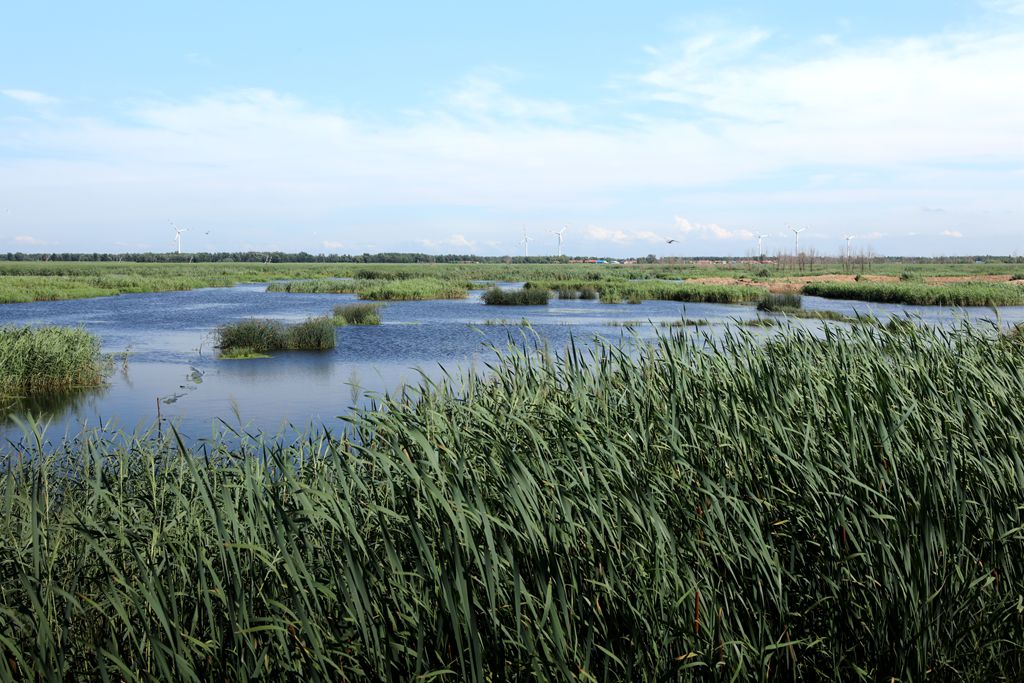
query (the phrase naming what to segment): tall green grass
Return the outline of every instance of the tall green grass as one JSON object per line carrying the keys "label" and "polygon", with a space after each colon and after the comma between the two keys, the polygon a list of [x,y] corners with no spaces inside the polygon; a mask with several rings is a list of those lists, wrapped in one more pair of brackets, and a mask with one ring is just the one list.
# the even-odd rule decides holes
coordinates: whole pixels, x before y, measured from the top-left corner
{"label": "tall green grass", "polygon": [[289,325],[277,320],[261,319],[248,319],[224,325],[218,328],[216,332],[218,349],[231,355],[243,355],[247,352],[258,354],[276,351],[297,350],[327,350],[335,348],[336,342],[334,320],[328,316],[309,319],[300,323]]}
{"label": "tall green grass", "polygon": [[399,300],[463,299],[468,295],[469,283],[465,281],[445,280],[434,278],[413,278],[401,280],[377,280],[360,283],[356,290],[360,299],[384,301]]}
{"label": "tall green grass", "polygon": [[761,343],[739,333],[718,337],[667,336],[630,354],[617,348],[569,349],[561,356],[508,353],[489,375],[426,383],[354,418],[347,435],[317,433],[286,443],[244,441],[191,450],[175,438],[93,435],[48,450],[30,446],[4,450],[0,466],[0,679],[230,680],[261,678],[324,680],[1016,680],[1024,667],[1024,402],[1024,345],[980,329],[887,331],[865,326],[818,336],[789,329]]}
{"label": "tall green grass", "polygon": [[486,305],[547,305],[549,300],[549,290],[537,288],[507,289],[492,287],[483,293],[482,299]]}
{"label": "tall green grass", "polygon": [[101,386],[111,362],[101,355],[99,338],[80,328],[47,327],[37,328],[26,327],[0,327],[0,398],[61,391],[76,388]]}
{"label": "tall green grass", "polygon": [[412,300],[453,299],[466,298],[469,286],[468,282],[434,278],[401,278],[382,277],[373,279],[355,280],[321,279],[271,283],[266,290],[270,292],[308,293],[357,293],[360,299],[385,301],[390,300]]}
{"label": "tall green grass", "polygon": [[649,279],[641,280],[570,281],[540,280],[526,282],[525,289],[556,290],[560,298],[592,298],[596,295],[603,303],[619,303],[626,300],[635,303],[645,300],[664,300],[684,302],[745,303],[759,300],[765,294],[762,288],[743,285],[722,285],[694,284]]}
{"label": "tall green grass", "polygon": [[760,300],[757,306],[757,310],[768,312],[790,312],[802,309],[802,300],[800,294],[782,293],[769,293]]}
{"label": "tall green grass", "polygon": [[379,325],[381,321],[380,314],[380,305],[372,303],[357,303],[351,304],[336,305],[333,309],[333,319],[335,324],[339,326],[350,325]]}
{"label": "tall green grass", "polygon": [[919,283],[912,279],[898,283],[870,282],[822,282],[806,284],[802,290],[804,294],[829,298],[912,305],[949,306],[991,306],[1024,305],[1024,287],[1002,283],[973,282],[933,285]]}

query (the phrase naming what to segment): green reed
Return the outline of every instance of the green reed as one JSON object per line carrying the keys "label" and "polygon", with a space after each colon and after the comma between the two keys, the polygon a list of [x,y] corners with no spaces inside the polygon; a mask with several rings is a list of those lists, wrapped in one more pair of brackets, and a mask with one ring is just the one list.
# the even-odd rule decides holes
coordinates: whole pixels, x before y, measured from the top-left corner
{"label": "green reed", "polygon": [[550,292],[545,289],[536,288],[506,289],[492,287],[483,293],[482,299],[486,305],[548,305]]}
{"label": "green reed", "polygon": [[332,315],[335,325],[339,326],[350,325],[380,325],[381,321],[380,314],[380,304],[368,303],[356,303],[352,304],[344,304],[334,306]]}
{"label": "green reed", "polygon": [[836,299],[845,299],[909,305],[951,306],[991,306],[1024,305],[1024,288],[1006,283],[980,282],[969,282],[946,284],[923,284],[912,278],[898,283],[878,282],[819,282],[805,285],[802,290],[804,294]]}
{"label": "green reed", "polygon": [[800,294],[784,293],[769,293],[762,298],[758,303],[757,310],[768,312],[789,312],[800,310],[802,306],[802,300]]}
{"label": "green reed", "polygon": [[405,391],[354,417],[344,435],[315,431],[293,441],[212,442],[194,451],[172,436],[83,434],[77,441],[8,448],[0,466],[0,679],[329,680],[1015,680],[1024,668],[1024,344],[986,329],[913,329],[895,334],[870,325],[812,333],[785,328],[760,341],[735,330],[723,336],[667,335],[651,346],[578,348],[557,355],[511,350],[487,374],[449,378]]}
{"label": "green reed", "polygon": [[25,327],[0,327],[0,397],[20,396],[63,391],[76,388],[101,386],[112,363],[100,353],[100,343],[98,338],[81,328],[47,327],[37,328]]}
{"label": "green reed", "polygon": [[327,350],[335,348],[336,343],[334,318],[329,317],[318,317],[290,325],[278,320],[262,319],[247,319],[224,325],[216,330],[217,346],[226,357],[244,357],[250,354],[263,354],[276,351],[303,350]]}
{"label": "green reed", "polygon": [[382,278],[355,280],[321,279],[271,283],[267,288],[267,292],[310,293],[356,293],[360,299],[385,301],[390,300],[421,300],[466,298],[469,286],[468,282],[434,278]]}

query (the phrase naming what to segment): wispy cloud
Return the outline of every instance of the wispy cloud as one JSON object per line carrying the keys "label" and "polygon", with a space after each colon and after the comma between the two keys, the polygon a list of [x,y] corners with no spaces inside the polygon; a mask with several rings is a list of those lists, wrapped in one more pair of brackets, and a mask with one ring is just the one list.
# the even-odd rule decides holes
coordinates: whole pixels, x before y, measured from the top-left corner
{"label": "wispy cloud", "polygon": [[345,248],[345,244],[339,241],[325,240],[322,242],[322,246],[326,249],[330,251],[336,251]]}
{"label": "wispy cloud", "polygon": [[541,100],[512,95],[499,80],[478,75],[471,75],[464,78],[457,88],[450,94],[448,101],[452,112],[478,119],[510,119],[552,121],[562,123],[569,123],[572,118],[572,109],[568,104],[555,100]]}
{"label": "wispy cloud", "polygon": [[959,231],[951,230],[945,230],[940,234],[943,236],[953,238],[963,238],[963,233]]}
{"label": "wispy cloud", "polygon": [[871,43],[854,47],[826,47],[810,58],[787,58],[773,46],[765,33],[754,28],[724,36],[719,33],[693,36],[637,79],[652,99],[683,105],[719,133],[719,143],[730,141],[747,150],[770,155],[784,164],[828,160],[833,164],[892,163],[908,161],[1021,159],[1024,134],[1024,30],[1009,28],[999,32],[952,33]]}
{"label": "wispy cloud", "polygon": [[420,244],[429,249],[434,249],[447,248],[473,250],[477,245],[475,241],[468,239],[464,234],[453,234],[447,238],[441,239],[423,239],[419,240]]}
{"label": "wispy cloud", "polygon": [[676,227],[685,235],[705,239],[728,240],[750,240],[755,238],[755,234],[747,229],[726,229],[715,223],[704,224],[692,222],[680,216],[675,216]]}
{"label": "wispy cloud", "polygon": [[58,98],[47,95],[43,93],[31,90],[15,89],[2,89],[0,94],[25,104],[34,105],[42,105],[55,104],[60,101]]}
{"label": "wispy cloud", "polygon": [[13,242],[14,242],[20,245],[31,246],[42,246],[47,244],[47,242],[33,236],[27,235],[18,235],[13,238]]}
{"label": "wispy cloud", "polygon": [[642,230],[628,230],[608,228],[592,225],[584,229],[583,234],[586,239],[602,242],[608,242],[621,245],[627,245],[639,243],[663,243],[666,239],[655,232]]}
{"label": "wispy cloud", "polygon": [[[0,187],[32,209],[32,225],[66,225],[87,215],[94,226],[162,223],[183,205],[202,210],[204,221],[239,224],[233,238],[257,243],[279,238],[282,223],[332,228],[346,211],[367,214],[383,206],[415,210],[412,225],[380,234],[378,241],[413,245],[418,240],[465,250],[498,244],[500,217],[487,232],[449,218],[469,215],[505,216],[527,207],[538,215],[559,211],[577,224],[603,220],[622,226],[667,224],[676,210],[718,216],[720,223],[695,223],[678,217],[675,233],[593,225],[579,238],[624,245],[657,242],[682,230],[688,240],[753,240],[754,231],[741,225],[783,225],[782,211],[814,205],[820,216],[836,206],[856,206],[871,214],[865,223],[896,234],[912,228],[933,234],[944,226],[917,209],[941,204],[960,220],[986,209],[1003,216],[1020,209],[1017,187],[1024,155],[1024,31],[1009,20],[999,29],[857,43],[820,40],[790,51],[766,29],[750,28],[699,33],[673,47],[647,50],[647,67],[616,82],[621,87],[600,126],[581,123],[588,118],[564,101],[519,95],[528,86],[507,73],[472,72],[407,119],[353,117],[285,93],[260,88],[214,93],[202,97],[140,103],[102,118],[67,114],[64,107],[0,120],[0,139],[18,151],[0,160]],[[4,96],[35,106],[57,102],[55,97],[29,90],[2,90]],[[325,249],[353,248],[328,239]],[[675,199],[692,197],[706,202],[701,206]],[[1008,13],[1021,3],[999,3]]]}

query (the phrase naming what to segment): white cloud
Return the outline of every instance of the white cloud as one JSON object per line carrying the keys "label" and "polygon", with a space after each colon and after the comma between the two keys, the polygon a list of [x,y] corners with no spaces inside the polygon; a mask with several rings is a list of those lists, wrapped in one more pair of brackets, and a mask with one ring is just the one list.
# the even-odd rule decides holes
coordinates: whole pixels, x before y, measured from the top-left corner
{"label": "white cloud", "polygon": [[328,250],[335,251],[345,248],[345,243],[338,241],[325,240],[321,243],[323,247]]}
{"label": "white cloud", "polygon": [[584,238],[596,241],[609,242],[621,245],[628,245],[636,243],[665,243],[665,238],[658,234],[651,231],[613,229],[591,225],[584,230]]}
{"label": "white cloud", "polygon": [[13,238],[14,242],[21,245],[32,246],[41,246],[48,243],[35,237],[27,235],[18,235]]}
{"label": "white cloud", "polygon": [[59,103],[59,99],[37,91],[18,89],[3,89],[0,93],[10,98],[25,104],[34,105],[45,105]]}
{"label": "white cloud", "polygon": [[468,239],[462,234],[453,234],[447,238],[441,239],[421,239],[417,242],[428,249],[441,249],[445,248],[475,250],[476,246],[476,242]]}
{"label": "white cloud", "polygon": [[475,248],[475,242],[468,240],[463,234],[454,234],[447,242],[453,246],[471,249]]}
{"label": "white cloud", "polygon": [[992,10],[1013,15],[1024,15],[1024,0],[984,0],[982,4]]}
{"label": "white cloud", "polygon": [[755,239],[755,234],[747,229],[727,229],[713,223],[708,224],[694,223],[680,216],[675,216],[676,227],[687,236],[694,236],[702,239],[731,240],[748,240]]}
{"label": "white cloud", "polygon": [[[862,208],[871,224],[891,234],[915,228],[934,235],[943,224],[927,223],[920,206],[948,205],[960,220],[974,220],[985,209],[996,217],[976,220],[1010,233],[1020,214],[1019,182],[1024,161],[1024,32],[1010,22],[998,31],[953,33],[852,45],[825,40],[802,45],[812,56],[795,58],[789,46],[776,50],[771,33],[759,29],[703,34],[673,50],[649,49],[646,72],[618,82],[620,101],[594,103],[603,116],[601,125],[582,125],[583,113],[557,100],[514,96],[507,74],[473,74],[459,82],[444,102],[403,120],[358,119],[284,93],[255,89],[216,93],[194,99],[143,103],[101,119],[57,113],[0,120],[0,140],[15,153],[0,158],[0,188],[17,199],[25,231],[86,221],[93,230],[137,230],[139,225],[162,226],[184,209],[218,228],[218,238],[263,245],[279,238],[281,224],[328,228],[354,213],[367,230],[380,225],[367,217],[383,206],[415,210],[416,219],[373,236],[386,248],[402,248],[421,239],[444,248],[515,249],[495,241],[506,215],[525,209],[555,220],[660,226],[679,209],[719,217],[720,223],[678,225],[694,239],[753,240],[753,230],[724,226],[759,225],[767,233],[805,213],[821,216],[838,206]],[[664,239],[653,231],[590,226],[588,238],[625,246]],[[44,103],[56,100],[40,92],[5,90],[5,96]],[[460,217],[465,216],[494,216],[489,231]]]}
{"label": "white cloud", "polygon": [[476,75],[472,75],[463,79],[458,88],[449,97],[449,102],[454,113],[481,119],[501,118],[546,120],[567,123],[572,120],[572,110],[566,103],[554,100],[539,100],[513,96],[506,89],[503,84],[496,80]]}
{"label": "white cloud", "polygon": [[[878,164],[965,161],[1021,161],[1024,148],[1024,31],[1009,29],[996,33],[954,33],[846,47],[827,48],[812,58],[789,59],[772,52],[761,31],[738,32],[729,37],[713,34],[694,37],[638,79],[653,99],[683,105],[703,117],[705,127],[717,131],[723,153],[729,151],[728,142],[751,153],[774,157],[783,166],[813,163],[846,164]],[[710,55],[721,44],[725,51]]]}
{"label": "white cloud", "polygon": [[944,230],[941,234],[942,236],[954,238],[962,238],[964,234],[958,231],[950,230]]}

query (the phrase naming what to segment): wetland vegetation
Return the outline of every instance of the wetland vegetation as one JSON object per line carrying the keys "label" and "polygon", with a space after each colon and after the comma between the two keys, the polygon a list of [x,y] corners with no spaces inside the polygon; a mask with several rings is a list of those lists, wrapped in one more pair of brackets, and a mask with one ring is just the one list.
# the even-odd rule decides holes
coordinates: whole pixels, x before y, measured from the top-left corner
{"label": "wetland vegetation", "polygon": [[952,307],[963,306],[1001,306],[1024,305],[1024,287],[1000,282],[961,282],[946,284],[925,284],[912,277],[901,278],[900,282],[819,282],[805,285],[802,291],[806,294],[825,298],[854,300],[897,304]]}
{"label": "wetland vegetation", "polygon": [[280,351],[319,351],[333,349],[336,344],[334,318],[324,316],[289,325],[278,320],[260,319],[247,319],[221,326],[216,330],[217,346],[224,357],[231,358],[259,357],[271,352]]}
{"label": "wetland vegetation", "polygon": [[381,304],[368,303],[357,303],[353,304],[343,304],[334,306],[332,313],[332,317],[336,326],[357,325],[379,325],[381,322],[380,312]]}
{"label": "wetland vegetation", "polygon": [[346,434],[315,432],[288,442],[211,443],[192,451],[175,436],[86,434],[50,449],[30,445],[4,451],[0,500],[0,561],[6,581],[0,597],[0,678],[250,679],[255,677],[364,680],[666,679],[1013,679],[1024,667],[1024,620],[1019,606],[1024,584],[1024,406],[1024,346],[1016,338],[965,325],[952,330],[912,327],[896,332],[872,326],[828,329],[823,337],[791,328],[764,342],[738,332],[718,339],[671,333],[631,354],[609,345],[551,356],[512,349],[487,375],[447,379],[398,394],[352,419]]}
{"label": "wetland vegetation", "polygon": [[[313,293],[354,293],[366,300],[412,300],[464,298],[473,281],[525,282],[557,292],[559,298],[601,298],[606,301],[659,300],[741,303],[758,301],[766,290],[803,291],[808,294],[841,298],[874,297],[866,300],[925,305],[1016,305],[1024,302],[1023,290],[1007,283],[1020,274],[1020,265],[1014,261],[981,263],[875,259],[861,264],[855,290],[850,265],[841,261],[791,262],[780,260],[762,263],[741,259],[705,260],[666,259],[625,265],[512,260],[464,263],[396,263],[310,262],[311,257],[299,262],[195,262],[142,263],[127,261],[0,261],[0,303],[39,301],[226,286],[249,282],[271,282],[270,291]],[[933,281],[946,278],[957,282]]]}
{"label": "wetland vegetation", "polygon": [[14,397],[37,396],[62,393],[70,390],[101,386],[113,362],[101,354],[99,338],[80,328],[22,326],[18,327],[0,327],[0,402],[5,402]]}
{"label": "wetland vegetation", "polygon": [[547,305],[549,301],[550,290],[539,288],[505,289],[496,287],[492,287],[483,293],[482,298],[483,302],[488,305]]}

